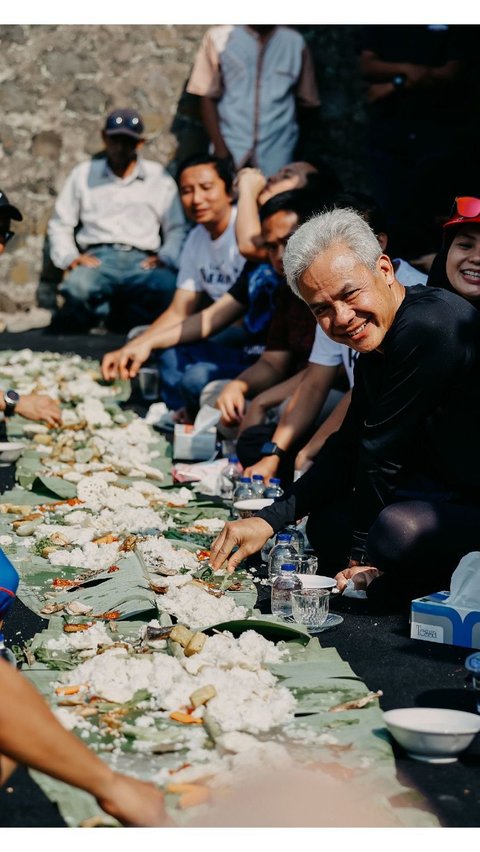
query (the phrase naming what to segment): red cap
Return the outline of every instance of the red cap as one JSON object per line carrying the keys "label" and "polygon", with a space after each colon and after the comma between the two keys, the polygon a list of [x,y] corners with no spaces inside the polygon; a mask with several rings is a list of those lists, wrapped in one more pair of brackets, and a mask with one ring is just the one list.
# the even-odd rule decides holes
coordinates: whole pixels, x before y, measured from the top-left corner
{"label": "red cap", "polygon": [[472,197],[459,197],[455,199],[455,205],[448,221],[442,226],[445,228],[471,222],[472,223],[480,223],[480,198]]}

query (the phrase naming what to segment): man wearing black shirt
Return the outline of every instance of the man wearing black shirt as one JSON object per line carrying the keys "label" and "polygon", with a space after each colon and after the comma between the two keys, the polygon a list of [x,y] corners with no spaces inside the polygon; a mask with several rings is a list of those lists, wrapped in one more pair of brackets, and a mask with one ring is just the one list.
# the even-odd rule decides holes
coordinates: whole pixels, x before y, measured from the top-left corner
{"label": "man wearing black shirt", "polygon": [[311,219],[291,237],[283,260],[289,285],[304,298],[327,336],[358,351],[352,402],[341,429],[326,442],[313,467],[275,503],[250,520],[227,524],[212,548],[213,566],[218,568],[236,544],[240,548],[228,562],[231,570],[248,554],[256,552],[270,535],[309,513],[308,535],[321,560],[321,573],[337,573],[338,588],[343,589],[347,580],[359,574],[369,597],[402,599],[437,589],[447,581],[462,555],[480,546],[480,454],[475,416],[480,398],[480,315],[463,298],[432,288],[412,287],[407,290],[396,280],[390,259],[382,253],[369,226],[352,210],[336,210]]}

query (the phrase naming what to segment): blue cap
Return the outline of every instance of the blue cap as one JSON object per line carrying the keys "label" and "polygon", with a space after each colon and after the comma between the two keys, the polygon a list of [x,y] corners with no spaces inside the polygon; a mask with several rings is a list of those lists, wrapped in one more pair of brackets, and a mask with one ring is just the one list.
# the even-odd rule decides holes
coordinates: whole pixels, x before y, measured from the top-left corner
{"label": "blue cap", "polygon": [[295,564],[291,563],[285,563],[281,565],[281,570],[284,571],[292,572],[296,571],[296,567]]}
{"label": "blue cap", "polygon": [[228,457],[228,462],[231,463],[238,463],[239,460],[237,456],[235,455],[233,455]]}
{"label": "blue cap", "polygon": [[251,478],[246,476],[243,476],[239,478],[241,482],[245,482],[249,483],[251,482]]}
{"label": "blue cap", "polygon": [[277,541],[281,541],[290,542],[293,536],[289,533],[279,533],[277,536]]}
{"label": "blue cap", "polygon": [[281,478],[275,478],[271,477],[269,481],[273,484],[276,485],[280,485],[281,480],[279,479]]}
{"label": "blue cap", "polygon": [[259,480],[263,481],[263,476],[261,475],[256,474],[254,475],[253,476],[253,480]]}
{"label": "blue cap", "polygon": [[475,675],[480,674],[480,653],[474,653],[469,656],[465,661],[465,668],[470,672]]}

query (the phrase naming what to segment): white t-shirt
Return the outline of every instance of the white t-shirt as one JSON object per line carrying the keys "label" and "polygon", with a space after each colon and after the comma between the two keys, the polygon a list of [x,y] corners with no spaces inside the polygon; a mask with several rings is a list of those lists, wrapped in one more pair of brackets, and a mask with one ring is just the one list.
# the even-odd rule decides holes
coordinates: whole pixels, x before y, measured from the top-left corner
{"label": "white t-shirt", "polygon": [[228,226],[221,236],[212,241],[209,233],[203,225],[197,225],[190,233],[185,243],[180,259],[180,264],[177,279],[177,288],[188,290],[192,292],[206,292],[211,299],[215,301],[230,289],[239,276],[246,261],[239,251],[235,234],[235,224],[237,213],[237,207],[232,207],[231,216]]}
{"label": "white t-shirt", "polygon": [[[321,327],[317,325],[315,335],[314,343],[309,358],[309,362],[325,366],[338,366],[343,363],[350,387],[353,387],[353,370],[359,353],[346,345],[335,342],[324,333]],[[395,259],[393,263],[397,280],[405,286],[413,286],[417,284],[425,284],[427,279],[426,275],[418,271],[405,261],[401,259]]]}

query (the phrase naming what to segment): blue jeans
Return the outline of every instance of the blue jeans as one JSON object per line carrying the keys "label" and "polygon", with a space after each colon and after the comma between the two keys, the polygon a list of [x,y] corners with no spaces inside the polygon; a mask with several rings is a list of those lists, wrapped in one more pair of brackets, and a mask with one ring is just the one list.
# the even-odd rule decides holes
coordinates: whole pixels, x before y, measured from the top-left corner
{"label": "blue jeans", "polygon": [[106,245],[97,247],[87,252],[102,261],[99,267],[78,266],[68,273],[58,290],[65,297],[65,305],[57,314],[57,320],[60,325],[63,319],[67,325],[71,322],[80,332],[100,321],[112,317],[120,328],[127,329],[139,324],[149,324],[169,306],[175,290],[176,273],[169,268],[159,267],[144,270],[140,265],[142,261],[149,257],[149,253],[135,249],[124,251]]}
{"label": "blue jeans", "polygon": [[178,345],[156,353],[160,377],[162,398],[170,409],[176,409],[185,406],[193,418],[199,409],[199,397],[205,385],[217,379],[232,379],[258,359],[258,355],[252,356],[244,354],[243,346],[248,340],[245,329],[234,327],[220,332],[207,340],[192,344]]}

